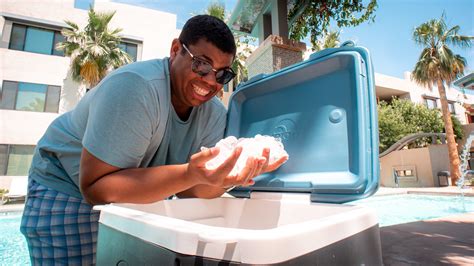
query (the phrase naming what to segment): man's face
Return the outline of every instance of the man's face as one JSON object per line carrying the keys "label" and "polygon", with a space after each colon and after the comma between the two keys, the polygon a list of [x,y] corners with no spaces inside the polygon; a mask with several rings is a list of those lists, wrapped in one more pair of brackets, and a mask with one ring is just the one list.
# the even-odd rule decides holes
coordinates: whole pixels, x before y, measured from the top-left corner
{"label": "man's face", "polygon": [[202,39],[193,45],[189,44],[186,45],[190,53],[188,53],[179,40],[175,39],[172,44],[170,58],[170,70],[172,90],[172,102],[175,109],[178,114],[188,112],[191,107],[200,105],[211,99],[222,89],[223,85],[216,81],[216,74],[213,70],[207,74],[202,76],[192,70],[193,61],[191,54],[198,60],[202,60],[210,64],[214,70],[218,70],[230,68],[234,55],[225,53],[212,44]]}

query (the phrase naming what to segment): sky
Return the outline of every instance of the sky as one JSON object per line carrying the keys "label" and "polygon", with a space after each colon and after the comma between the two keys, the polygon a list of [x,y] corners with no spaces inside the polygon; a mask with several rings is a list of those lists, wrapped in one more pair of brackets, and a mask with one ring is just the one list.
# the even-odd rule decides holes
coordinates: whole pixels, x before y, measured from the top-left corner
{"label": "sky", "polygon": [[[356,27],[343,28],[340,38],[341,42],[352,39],[358,45],[368,48],[371,54],[375,72],[396,77],[403,78],[403,72],[412,70],[418,58],[422,48],[413,42],[412,33],[414,28],[431,19],[439,19],[444,12],[446,14],[448,27],[460,25],[460,34],[474,36],[474,0],[378,0],[378,7],[375,13],[375,21],[370,23],[365,22]],[[179,1],[171,0],[114,0],[115,2],[126,3],[172,13],[177,15],[177,28],[181,29],[186,21],[194,14],[202,14],[212,0],[183,0]],[[466,49],[453,49],[455,53],[459,54],[467,60],[466,74],[474,70],[474,46]],[[225,6],[226,12],[230,14],[238,0],[220,0]],[[341,30],[334,27],[333,30]]]}

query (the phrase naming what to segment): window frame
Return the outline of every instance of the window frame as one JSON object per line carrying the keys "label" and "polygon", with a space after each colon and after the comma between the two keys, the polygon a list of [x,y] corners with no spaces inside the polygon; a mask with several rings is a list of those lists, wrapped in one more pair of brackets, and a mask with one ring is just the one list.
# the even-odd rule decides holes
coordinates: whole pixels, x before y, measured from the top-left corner
{"label": "window frame", "polygon": [[[433,97],[425,96],[423,96],[424,104],[428,109],[438,109],[438,107],[437,98]],[[428,101],[433,102],[433,104],[434,104],[432,108],[429,106]]]}
{"label": "window frame", "polygon": [[[62,35],[60,30],[53,28],[52,28],[25,23],[13,21],[11,21],[12,23],[12,28],[10,32],[10,38],[8,46],[8,49],[11,50],[24,52],[38,54],[49,55],[53,56],[66,57],[63,51],[62,50],[62,55],[58,54],[55,54],[55,45],[56,35],[57,33],[61,35]],[[30,51],[25,51],[26,42],[28,33],[28,28],[35,28],[41,30],[52,31],[53,35],[50,52],[49,54],[42,53]],[[25,32],[23,38],[22,49],[20,50],[11,48],[12,44],[11,37],[12,37],[13,29],[16,26],[24,27]]]}
{"label": "window frame", "polygon": [[5,165],[3,165],[3,167],[4,171],[0,173],[1,176],[7,176],[6,173],[7,175],[8,165],[9,160],[10,148],[11,144],[0,144],[0,146],[6,146],[6,150]]}
{"label": "window frame", "polygon": [[[22,111],[27,112],[48,113],[59,113],[59,108],[61,100],[61,94],[62,88],[61,86],[45,84],[26,82],[7,80],[2,80],[2,89],[0,92],[0,98],[2,102],[3,100],[3,87],[4,82],[7,82],[16,83],[16,88],[13,105],[12,109],[2,108],[0,108],[0,110],[5,110]],[[45,99],[44,105],[42,111],[22,110],[18,110],[17,107],[17,102],[19,91],[19,87],[20,83],[25,83],[42,85],[46,86]],[[58,87],[59,89],[59,95],[57,105],[57,110],[54,112],[46,112],[46,108],[48,103],[48,94],[50,90],[50,87]]]}
{"label": "window frame", "polygon": [[[127,38],[126,40],[122,39],[119,44],[119,48],[123,51],[127,53],[132,59],[132,62],[137,62],[138,60],[139,47],[140,43],[129,41]],[[128,52],[128,47],[130,46],[132,45],[136,46],[136,51],[135,60],[133,60],[134,58]],[[125,50],[120,47],[122,45],[126,46],[125,47]]]}
{"label": "window frame", "polygon": [[[449,101],[448,102],[448,112],[449,110],[450,114],[454,114],[452,115],[456,114],[455,106],[455,102]],[[451,109],[450,106],[452,106],[452,111],[449,109]]]}
{"label": "window frame", "polygon": [[[6,158],[4,167],[4,171],[2,174],[0,171],[0,176],[10,176],[8,175],[7,175],[10,158],[10,154],[12,150],[12,146],[24,146],[33,147],[33,151],[32,156],[34,156],[36,145],[32,145],[28,144],[24,145],[25,144],[7,144],[1,143],[0,146],[4,145],[5,147],[6,145]],[[28,173],[28,171],[26,175],[27,177]]]}

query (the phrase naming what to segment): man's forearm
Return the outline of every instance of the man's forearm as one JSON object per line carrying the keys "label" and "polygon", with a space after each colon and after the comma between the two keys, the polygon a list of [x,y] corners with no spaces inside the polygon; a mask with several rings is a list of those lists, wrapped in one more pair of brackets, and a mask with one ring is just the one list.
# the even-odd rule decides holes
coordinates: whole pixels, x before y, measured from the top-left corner
{"label": "man's forearm", "polygon": [[198,185],[194,186],[187,190],[179,193],[177,193],[177,196],[181,198],[188,198],[192,197],[203,198],[209,199],[219,197],[226,192],[226,190],[220,187],[213,186],[209,185],[203,185],[205,184],[201,185]]}
{"label": "man's forearm", "polygon": [[150,203],[165,199],[170,196],[182,191],[186,190],[196,185],[196,181],[190,177],[186,175],[187,164],[182,165],[172,165],[144,168],[126,169],[117,171],[106,175],[102,177],[82,191],[87,200],[93,204],[100,204],[116,202],[137,203]]}

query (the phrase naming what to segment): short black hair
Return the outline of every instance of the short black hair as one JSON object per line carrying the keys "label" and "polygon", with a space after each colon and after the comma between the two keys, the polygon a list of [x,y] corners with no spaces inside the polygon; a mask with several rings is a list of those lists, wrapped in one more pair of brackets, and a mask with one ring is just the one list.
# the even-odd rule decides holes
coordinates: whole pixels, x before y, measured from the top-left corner
{"label": "short black hair", "polygon": [[236,46],[233,34],[227,25],[221,20],[215,17],[208,15],[198,15],[189,19],[185,24],[180,34],[179,38],[180,42],[189,45],[193,45],[197,43],[201,38],[211,43],[223,52],[226,53],[231,54],[235,56],[236,50]]}

